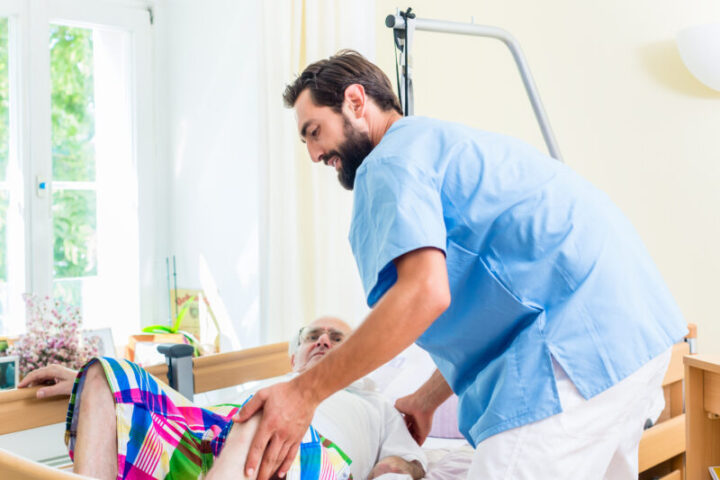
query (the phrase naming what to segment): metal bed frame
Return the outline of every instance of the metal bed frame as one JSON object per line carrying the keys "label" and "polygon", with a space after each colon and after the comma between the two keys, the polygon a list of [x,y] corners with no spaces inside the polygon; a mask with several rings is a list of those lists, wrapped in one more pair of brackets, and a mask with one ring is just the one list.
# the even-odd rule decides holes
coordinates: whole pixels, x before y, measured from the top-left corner
{"label": "metal bed frame", "polygon": [[491,26],[417,18],[410,8],[405,11],[400,11],[386,17],[385,24],[388,28],[393,29],[395,44],[400,53],[399,62],[395,65],[398,69],[398,86],[400,99],[405,115],[413,115],[414,107],[411,52],[415,31],[424,31],[493,38],[503,42],[511,52],[518,69],[538,123],[550,155],[559,161],[563,161],[555,138],[527,62],[518,42],[511,34],[502,28]]}

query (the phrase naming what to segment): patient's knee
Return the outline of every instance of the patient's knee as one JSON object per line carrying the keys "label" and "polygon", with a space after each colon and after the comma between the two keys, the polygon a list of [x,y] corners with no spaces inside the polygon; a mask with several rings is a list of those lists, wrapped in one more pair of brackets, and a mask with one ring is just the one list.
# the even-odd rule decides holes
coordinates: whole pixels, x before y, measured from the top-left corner
{"label": "patient's knee", "polygon": [[[262,414],[258,413],[243,423],[234,423],[226,440],[219,457],[208,474],[207,480],[247,480],[244,471],[245,463],[251,442],[258,427]],[[251,478],[256,478],[257,473]]]}
{"label": "patient's knee", "polygon": [[114,398],[102,367],[101,363],[95,362],[83,373],[83,386],[79,396],[76,400],[76,412],[78,416],[78,438],[84,437],[89,432],[97,431],[96,426],[113,430],[116,426],[116,418]]}
{"label": "patient's knee", "polygon": [[99,362],[94,362],[87,370],[84,375],[84,383],[81,394],[82,402],[79,406],[87,408],[96,406],[99,403],[112,403],[112,395],[103,368]]}
{"label": "patient's knee", "polygon": [[243,423],[234,423],[232,428],[228,437],[229,441],[237,442],[249,445],[250,441],[254,438],[255,433],[262,418],[262,412],[259,412]]}
{"label": "patient's knee", "polygon": [[90,365],[85,373],[85,388],[91,387],[92,388],[104,387],[108,387],[103,368],[97,361]]}

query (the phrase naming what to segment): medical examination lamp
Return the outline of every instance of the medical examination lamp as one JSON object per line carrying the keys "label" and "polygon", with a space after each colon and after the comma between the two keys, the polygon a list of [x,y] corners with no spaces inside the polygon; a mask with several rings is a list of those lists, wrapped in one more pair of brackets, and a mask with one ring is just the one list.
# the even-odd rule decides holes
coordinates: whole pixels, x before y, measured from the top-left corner
{"label": "medical examination lamp", "polygon": [[410,54],[415,30],[467,35],[495,38],[502,41],[510,50],[517,66],[550,155],[556,159],[562,162],[562,158],[547,117],[541,102],[526,61],[518,43],[510,33],[498,27],[417,18],[410,8],[405,11],[399,11],[394,15],[387,15],[385,22],[386,26],[393,29],[395,46],[400,51],[400,57],[396,64],[398,71],[398,85],[400,101],[405,115],[413,115],[412,58]]}

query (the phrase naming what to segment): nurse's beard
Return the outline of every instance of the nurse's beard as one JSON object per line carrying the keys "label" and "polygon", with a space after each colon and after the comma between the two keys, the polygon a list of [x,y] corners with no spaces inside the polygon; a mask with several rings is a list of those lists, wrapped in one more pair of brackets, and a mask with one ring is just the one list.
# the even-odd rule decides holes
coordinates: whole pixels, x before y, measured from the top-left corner
{"label": "nurse's beard", "polygon": [[343,187],[348,190],[353,190],[356,171],[374,148],[368,134],[353,129],[348,119],[344,116],[344,125],[343,130],[346,137],[345,141],[333,152],[327,157],[329,157],[333,154],[337,155],[341,161],[341,167],[338,173],[338,180]]}

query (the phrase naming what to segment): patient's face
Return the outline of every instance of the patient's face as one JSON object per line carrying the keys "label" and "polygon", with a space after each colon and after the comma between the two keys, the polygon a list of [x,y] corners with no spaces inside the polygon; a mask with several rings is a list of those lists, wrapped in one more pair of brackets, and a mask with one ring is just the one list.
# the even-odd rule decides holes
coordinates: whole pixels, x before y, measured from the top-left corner
{"label": "patient's face", "polygon": [[351,334],[352,329],[344,322],[336,318],[328,317],[324,317],[313,322],[304,328],[300,337],[300,344],[296,352],[291,358],[293,370],[297,372],[302,372],[308,369],[321,360],[328,351],[345,341],[347,337]]}
{"label": "patient's face", "polygon": [[356,171],[374,147],[368,133],[360,130],[352,124],[350,118],[345,112],[339,113],[326,106],[318,106],[313,102],[310,91],[306,89],[299,95],[295,105],[299,131],[302,141],[306,143],[312,162],[323,162],[337,171],[339,181],[343,187],[349,190],[353,189]]}

